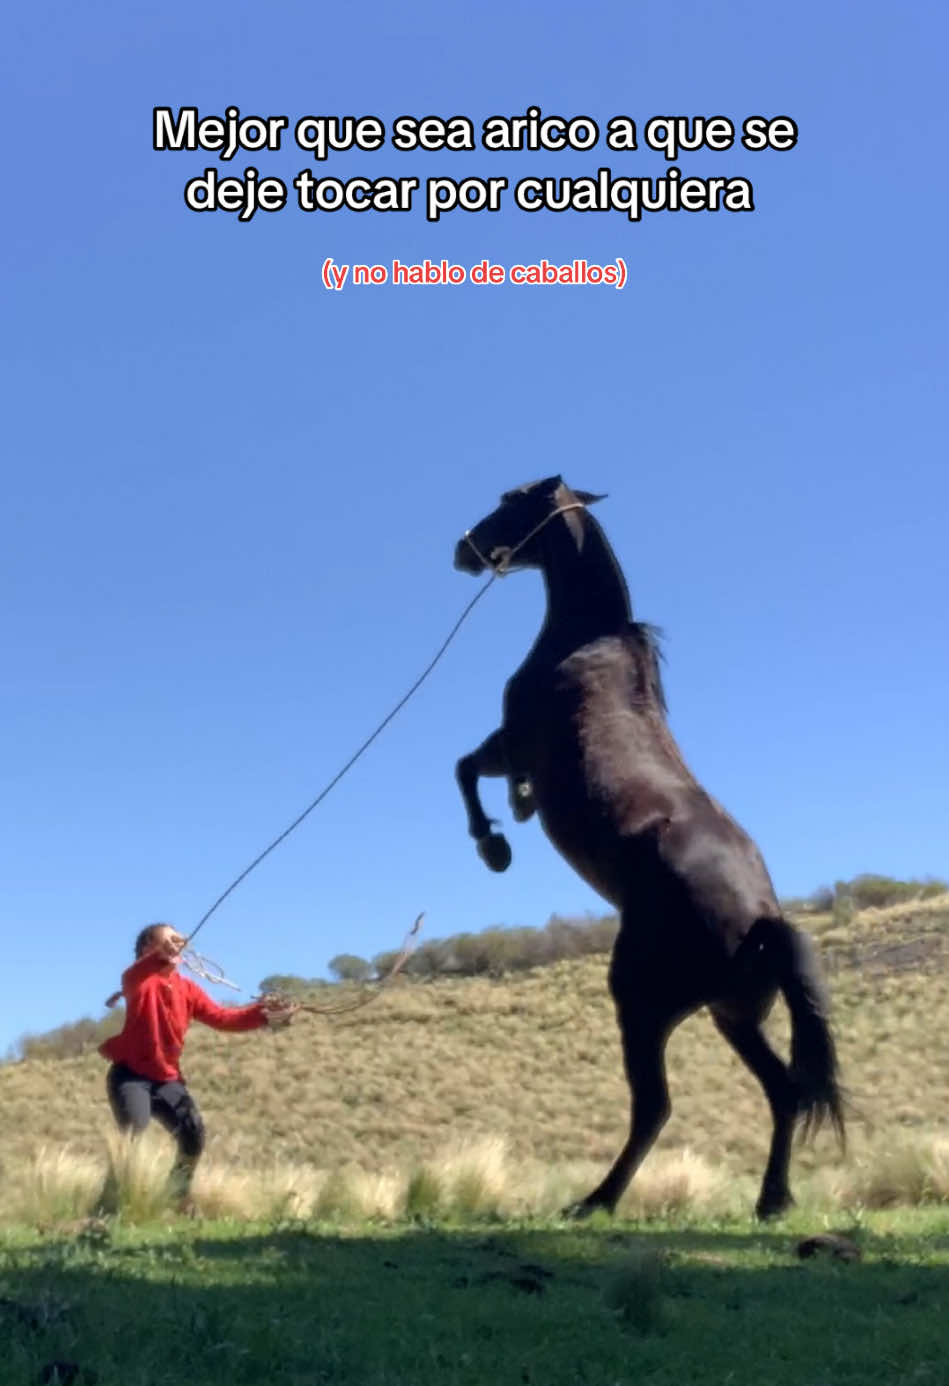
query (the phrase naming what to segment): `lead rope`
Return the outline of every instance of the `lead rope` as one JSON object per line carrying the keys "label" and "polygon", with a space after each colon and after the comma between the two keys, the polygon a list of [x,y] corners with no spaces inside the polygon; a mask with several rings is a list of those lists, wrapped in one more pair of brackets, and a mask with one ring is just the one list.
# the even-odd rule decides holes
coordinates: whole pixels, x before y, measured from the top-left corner
{"label": "lead rope", "polygon": [[[318,806],[361,757],[417,691],[435,668],[469,615],[497,578],[506,576],[515,555],[538,533],[558,515],[567,511],[586,508],[584,502],[574,501],[555,508],[514,547],[493,550],[492,554],[500,552],[502,556],[495,562],[481,554],[467,530],[464,538],[485,568],[491,571],[491,577],[467,604],[432,659],[402,697],[307,807],[236,876],[200,919],[185,941],[187,948],[182,950],[184,964],[199,977],[240,990],[214,963],[187,947],[224,901]],[[372,999],[401,969],[411,950],[411,940],[420,928],[423,915],[419,914],[405,941],[395,963],[378,988],[367,999]],[[329,1014],[355,1008],[351,1003],[336,1008],[303,1007],[318,1014]],[[122,993],[114,993],[106,1003],[111,1008],[118,1000]],[[366,1004],[361,998],[356,1004]]]}
{"label": "lead rope", "polygon": [[485,567],[491,571],[491,577],[468,603],[433,658],[404,695],[315,798],[228,886],[205,913],[186,940],[189,945],[198,932],[224,901],[249,874],[306,819],[353,766],[421,686],[440,660],[467,617],[497,578],[506,576],[512,559],[530,540],[558,515],[566,511],[586,508],[583,502],[575,501],[555,508],[513,548],[504,550],[502,559],[495,563],[481,555],[467,531],[464,537]]}
{"label": "lead rope", "polygon": [[228,885],[202,917],[186,940],[189,944],[222,903],[251,872],[306,819],[361,757],[425,681],[442,657],[465,620],[499,575],[493,572],[491,577],[468,603],[433,658],[404,695],[307,807]]}
{"label": "lead rope", "polygon": [[[335,1016],[361,1008],[375,999],[398,975],[414,948],[414,939],[421,927],[424,913],[419,913],[403,941],[401,947],[387,973],[372,984],[363,986],[355,995],[321,1006],[311,1002],[294,1003],[292,996],[277,992],[266,993],[256,999],[265,1003],[268,1023],[272,1028],[279,1028],[288,1022],[296,1010],[320,1016]],[[208,982],[226,986],[246,996],[245,990],[225,976],[221,968],[211,960],[186,948],[181,954],[181,961],[193,974]],[[288,1013],[281,1017],[280,1010],[284,1010]]]}

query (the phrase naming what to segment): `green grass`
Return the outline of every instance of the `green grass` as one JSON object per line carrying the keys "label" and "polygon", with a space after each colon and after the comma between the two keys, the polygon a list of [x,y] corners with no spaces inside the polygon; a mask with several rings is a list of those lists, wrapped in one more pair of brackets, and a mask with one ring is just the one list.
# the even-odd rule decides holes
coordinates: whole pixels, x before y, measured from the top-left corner
{"label": "green grass", "polygon": [[487,1383],[563,1386],[635,1382],[639,1386],[928,1386],[947,1381],[944,1310],[949,1262],[949,1210],[937,1209],[866,1215],[855,1232],[864,1256],[858,1264],[797,1260],[795,1239],[818,1228],[800,1214],[763,1230],[745,1221],[565,1224],[382,1226],[347,1232],[326,1224],[179,1224],[135,1230],[95,1223],[85,1234],[49,1238],[10,1228],[0,1235],[0,1330],[5,1345],[0,1376],[5,1386],[33,1386],[45,1366],[57,1360],[78,1365],[77,1381],[103,1386],[240,1383],[298,1386],[340,1382],[372,1386],[483,1386]]}

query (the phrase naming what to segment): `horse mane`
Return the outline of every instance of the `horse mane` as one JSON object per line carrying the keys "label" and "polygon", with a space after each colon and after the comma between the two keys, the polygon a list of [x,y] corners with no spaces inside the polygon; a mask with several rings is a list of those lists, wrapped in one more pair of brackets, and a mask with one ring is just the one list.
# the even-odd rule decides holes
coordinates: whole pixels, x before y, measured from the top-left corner
{"label": "horse mane", "polygon": [[614,579],[623,595],[627,611],[631,620],[632,612],[632,604],[626,577],[613,549],[602,527],[596,517],[585,507],[582,515],[586,526],[599,543],[603,556],[607,561],[611,569]]}
{"label": "horse mane", "polygon": [[661,664],[664,659],[664,654],[661,646],[662,632],[660,628],[650,623],[630,621],[628,630],[631,637],[633,650],[638,662],[643,684],[650,697],[661,709],[665,716],[669,711],[661,676]]}
{"label": "horse mane", "polygon": [[599,542],[604,557],[610,566],[614,578],[623,596],[628,617],[627,631],[630,636],[633,654],[636,659],[642,687],[650,700],[660,708],[664,716],[669,712],[661,675],[661,663],[664,657],[661,646],[662,630],[651,623],[635,621],[632,616],[632,603],[626,577],[613,549],[596,517],[586,508],[583,513],[586,525]]}

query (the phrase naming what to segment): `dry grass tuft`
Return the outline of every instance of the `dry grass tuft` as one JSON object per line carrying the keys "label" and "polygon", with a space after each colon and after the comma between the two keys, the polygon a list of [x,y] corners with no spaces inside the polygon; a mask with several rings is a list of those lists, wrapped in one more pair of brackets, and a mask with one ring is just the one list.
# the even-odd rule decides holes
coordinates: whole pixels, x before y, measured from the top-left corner
{"label": "dry grass tuft", "polygon": [[655,1219],[694,1210],[708,1216],[722,1215],[739,1210],[742,1191],[747,1204],[749,1189],[740,1190],[727,1168],[712,1165],[703,1157],[687,1148],[678,1151],[662,1152],[647,1160],[635,1178],[620,1204],[619,1210],[622,1215],[636,1218]]}
{"label": "dry grass tuft", "polygon": [[54,1225],[82,1219],[90,1213],[103,1185],[104,1171],[102,1162],[73,1151],[68,1147],[53,1148],[42,1145],[32,1159],[5,1172],[1,1213],[5,1221],[16,1221],[34,1225]]}
{"label": "dry grass tuft", "polygon": [[124,1221],[136,1224],[151,1222],[168,1212],[170,1205],[169,1179],[173,1162],[173,1151],[170,1143],[162,1139],[158,1131],[147,1131],[143,1136],[134,1139],[128,1136],[110,1132],[107,1138],[109,1159],[108,1184],[104,1199],[104,1211],[118,1213]]}
{"label": "dry grass tuft", "polygon": [[196,1208],[203,1217],[258,1221],[279,1221],[305,1218],[310,1216],[326,1176],[303,1166],[279,1163],[257,1170],[234,1169],[211,1162],[206,1167],[200,1166],[193,1185],[193,1200]]}
{"label": "dry grass tuft", "polygon": [[427,1166],[431,1189],[440,1192],[438,1211],[441,1215],[470,1219],[499,1217],[512,1213],[516,1199],[513,1174],[506,1141],[497,1137],[485,1137],[478,1140],[471,1139],[445,1148]]}
{"label": "dry grass tuft", "polygon": [[857,1155],[853,1162],[840,1171],[836,1191],[838,1205],[847,1208],[875,1209],[949,1202],[949,1136],[944,1133],[918,1133],[880,1141],[868,1151]]}

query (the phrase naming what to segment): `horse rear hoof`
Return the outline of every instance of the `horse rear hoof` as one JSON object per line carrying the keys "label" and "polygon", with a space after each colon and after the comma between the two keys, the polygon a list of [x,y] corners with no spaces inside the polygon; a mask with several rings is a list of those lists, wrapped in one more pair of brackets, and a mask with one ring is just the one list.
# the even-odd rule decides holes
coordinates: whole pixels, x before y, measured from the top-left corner
{"label": "horse rear hoof", "polygon": [[776,1191],[772,1193],[762,1193],[756,1205],[756,1217],[761,1221],[767,1221],[781,1216],[795,1206],[795,1200],[789,1192],[783,1191]]}
{"label": "horse rear hoof", "polygon": [[477,850],[480,857],[493,872],[504,872],[509,866],[512,859],[511,849],[505,837],[501,834],[492,832],[477,842]]}
{"label": "horse rear hoof", "polygon": [[562,1209],[560,1215],[563,1219],[573,1221],[582,1221],[592,1216],[594,1212],[598,1210],[598,1205],[592,1204],[585,1200],[580,1200]]}

